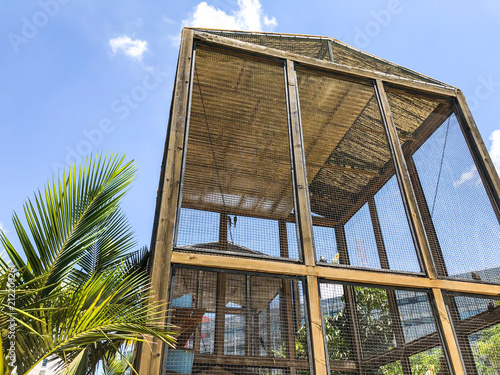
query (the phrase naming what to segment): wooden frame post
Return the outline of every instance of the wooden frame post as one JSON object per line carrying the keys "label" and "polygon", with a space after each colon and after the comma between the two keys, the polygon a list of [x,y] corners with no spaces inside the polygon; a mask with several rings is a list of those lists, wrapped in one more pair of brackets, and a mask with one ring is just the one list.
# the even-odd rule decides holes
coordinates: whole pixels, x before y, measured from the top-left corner
{"label": "wooden frame post", "polygon": [[417,241],[425,273],[429,278],[433,279],[437,278],[436,270],[418,206],[408,172],[404,156],[400,146],[395,125],[392,116],[388,99],[385,90],[382,80],[376,80],[376,91],[382,116],[387,132],[389,144],[393,155],[396,173],[401,191],[403,192],[405,205],[407,209],[413,231]]}
{"label": "wooden frame post", "polygon": [[500,208],[500,180],[498,174],[480,134],[476,124],[467,103],[464,95],[461,90],[457,90],[457,94],[456,98],[458,103],[459,114],[463,119],[458,119],[463,126],[466,134],[474,142],[468,142],[472,147],[473,150],[477,157],[477,161],[482,169],[487,172],[485,175],[488,183],[485,188],[490,190],[497,207],[497,212]]}
{"label": "wooden frame post", "polygon": [[[157,226],[153,231],[155,238],[152,239],[152,253],[150,270],[152,291],[154,300],[164,302],[168,301],[171,275],[171,261],[177,206],[179,196],[186,128],[188,122],[192,67],[193,63],[193,30],[185,29],[183,31],[177,69],[170,124],[168,131],[167,151],[165,157],[162,174],[164,178],[160,195],[160,208],[155,221]],[[148,342],[137,346],[135,357],[135,369],[141,375],[161,375],[164,357],[165,345],[156,338],[148,337]],[[167,311],[162,311],[163,319],[167,320]]]}
{"label": "wooden frame post", "polygon": [[442,289],[433,288],[432,290],[434,303],[437,310],[440,325],[445,344],[447,348],[451,370],[454,375],[464,375],[465,373],[458,345],[444,299]]}
{"label": "wooden frame post", "polygon": [[[307,181],[306,176],[303,144],[297,84],[294,62],[291,60],[287,60],[285,74],[287,93],[289,120],[289,125],[292,141],[292,151],[291,149],[293,168],[295,172],[296,200],[300,235],[304,261],[307,266],[315,267],[315,259],[312,236],[312,224],[310,212]],[[327,370],[324,336],[322,326],[322,317],[320,304],[318,278],[315,276],[307,276],[307,302],[310,320],[310,329],[312,348],[314,373],[317,375],[327,375]]]}
{"label": "wooden frame post", "polygon": [[[437,279],[436,267],[434,263],[424,227],[407,168],[404,155],[399,142],[395,125],[392,116],[388,99],[385,90],[382,80],[376,80],[376,87],[378,95],[379,104],[387,131],[389,141],[393,155],[398,179],[404,193],[405,201],[410,214],[412,226],[418,243],[427,276],[431,279]],[[465,373],[460,353],[443,297],[443,293],[441,289],[437,288],[432,288],[433,298],[437,312],[438,323],[441,328],[444,341],[446,346],[451,369],[455,375],[461,375]]]}

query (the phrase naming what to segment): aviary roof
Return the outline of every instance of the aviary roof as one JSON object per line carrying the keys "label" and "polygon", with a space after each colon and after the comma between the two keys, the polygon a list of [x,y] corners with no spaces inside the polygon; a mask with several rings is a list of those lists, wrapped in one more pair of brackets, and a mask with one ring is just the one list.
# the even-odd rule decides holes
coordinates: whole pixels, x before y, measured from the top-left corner
{"label": "aviary roof", "polygon": [[453,87],[451,86],[402,66],[391,62],[358,49],[331,37],[305,35],[255,32],[223,30],[205,29],[196,28],[196,30],[263,46],[294,53],[305,56],[325,61],[329,61],[342,65],[380,72],[400,77],[434,84],[446,87]]}
{"label": "aviary roof", "polygon": [[[260,217],[288,219],[294,209],[288,131],[286,95],[283,62],[201,42],[196,48],[189,130],[182,202],[184,208],[190,208]],[[355,79],[297,64],[296,68],[305,157],[312,213],[343,224],[394,175],[395,171],[373,83],[369,80]],[[434,85],[447,86],[430,78],[355,49],[330,38],[206,30],[198,30],[324,60],[333,58],[334,62],[372,70]],[[400,141],[404,151],[414,152],[453,111],[453,103],[449,100],[416,95],[387,87],[387,91]]]}

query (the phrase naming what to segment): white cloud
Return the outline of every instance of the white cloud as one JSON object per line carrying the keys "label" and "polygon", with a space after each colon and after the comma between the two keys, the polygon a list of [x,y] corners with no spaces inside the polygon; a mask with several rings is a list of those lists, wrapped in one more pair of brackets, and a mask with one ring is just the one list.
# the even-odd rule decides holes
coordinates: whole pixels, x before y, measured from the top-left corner
{"label": "white cloud", "polygon": [[204,1],[198,4],[195,8],[193,15],[188,19],[182,21],[182,27],[196,27],[253,31],[272,31],[277,25],[276,17],[270,17],[266,14],[264,14],[259,0],[238,0],[238,10],[228,13],[211,5]]}
{"label": "white cloud", "polygon": [[500,174],[500,130],[496,130],[490,135],[489,139],[492,141],[492,145],[489,153],[498,173]]}
{"label": "white cloud", "polygon": [[454,180],[453,186],[457,187],[471,180],[476,179],[476,182],[479,178],[479,176],[475,165],[474,165],[466,172],[462,173],[462,174],[459,180],[455,181]]}
{"label": "white cloud", "polygon": [[0,230],[5,234],[9,233],[8,232],[7,229],[6,229],[4,224],[2,224],[4,223],[0,221]]}
{"label": "white cloud", "polygon": [[117,38],[110,39],[109,44],[111,48],[114,56],[119,52],[122,52],[126,55],[137,60],[141,61],[144,53],[148,50],[148,45],[147,41],[138,39],[132,40],[129,36],[123,35]]}

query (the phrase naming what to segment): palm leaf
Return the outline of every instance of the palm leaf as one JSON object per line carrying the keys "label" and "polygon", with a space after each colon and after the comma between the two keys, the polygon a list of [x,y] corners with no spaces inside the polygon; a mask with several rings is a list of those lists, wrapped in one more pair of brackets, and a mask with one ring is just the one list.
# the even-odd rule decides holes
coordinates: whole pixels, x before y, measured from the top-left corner
{"label": "palm leaf", "polygon": [[16,322],[16,341],[17,371],[21,374],[29,371],[45,358],[60,358],[59,368],[62,372],[80,375],[94,373],[100,363],[111,363],[124,345],[154,337],[169,345],[174,345],[174,334],[160,312],[166,309],[165,305],[152,301],[147,266],[149,254],[146,248],[132,252],[135,245],[133,233],[119,204],[134,178],[135,166],[119,155],[89,157],[78,168],[74,167],[55,178],[24,205],[24,219],[13,214],[13,225],[23,251],[16,250],[4,233],[0,231],[0,242],[4,247],[9,260],[17,269],[14,280],[16,292],[15,309],[9,309],[6,281],[11,271],[7,261],[0,260],[0,323],[2,350],[5,357],[9,331],[9,320]]}

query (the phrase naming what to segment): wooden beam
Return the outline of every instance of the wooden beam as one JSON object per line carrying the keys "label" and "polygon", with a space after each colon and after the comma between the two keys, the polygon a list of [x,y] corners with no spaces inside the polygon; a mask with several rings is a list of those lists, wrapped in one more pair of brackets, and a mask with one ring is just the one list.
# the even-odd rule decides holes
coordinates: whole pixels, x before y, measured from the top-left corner
{"label": "wooden beam", "polygon": [[417,81],[384,73],[346,66],[326,61],[316,59],[280,50],[241,41],[212,34],[199,31],[195,31],[195,39],[208,43],[258,55],[281,59],[288,59],[300,63],[300,64],[357,78],[370,79],[379,79],[389,83],[397,87],[405,89],[410,89],[419,92],[447,97],[455,97],[457,93],[455,89],[429,83],[425,83],[421,81]]}
{"label": "wooden beam", "polygon": [[441,328],[442,333],[445,345],[447,349],[450,368],[450,369],[454,375],[464,375],[465,373],[457,341],[455,337],[453,329],[443,296],[443,293],[441,289],[433,288],[432,291],[434,299],[434,303],[438,314],[438,322]]}
{"label": "wooden beam", "polygon": [[390,363],[401,359],[402,355],[409,357],[418,353],[423,352],[432,348],[440,345],[441,343],[437,332],[435,332],[419,338],[408,343],[401,347],[397,347],[389,350],[384,353],[365,359],[362,364],[362,367],[367,370],[383,366]]}
{"label": "wooden beam", "polygon": [[[315,267],[315,259],[312,236],[312,223],[309,202],[308,186],[305,169],[304,150],[300,117],[297,84],[297,80],[293,61],[287,59],[286,64],[286,81],[289,123],[289,127],[291,135],[292,153],[292,160],[295,178],[296,209],[299,222],[299,228],[304,262],[306,266]],[[324,339],[323,334],[318,282],[317,277],[313,276],[307,276],[307,303],[310,316],[310,328],[312,347],[314,372],[318,375],[327,375],[327,370]]]}
{"label": "wooden beam", "polygon": [[376,85],[381,112],[388,132],[388,138],[393,154],[398,181],[402,190],[404,197],[405,206],[408,210],[414,235],[417,241],[423,263],[422,265],[428,277],[435,280],[437,276],[429,245],[416,199],[413,192],[413,188],[410,179],[405,161],[404,155],[401,149],[386,93],[383,82],[377,79]]}
{"label": "wooden beam", "polygon": [[375,201],[374,196],[371,196],[368,200],[368,205],[371,219],[375,238],[381,266],[382,269],[390,270],[389,262],[385,246],[383,239],[383,236],[381,228]]}
{"label": "wooden beam", "polygon": [[287,276],[312,276],[341,283],[351,283],[371,285],[375,283],[379,286],[384,286],[398,288],[425,289],[437,288],[453,292],[482,295],[486,296],[500,297],[500,284],[488,284],[462,280],[440,279],[431,279],[415,274],[390,272],[379,270],[366,269],[361,270],[342,266],[331,267],[317,266],[309,266],[293,262],[274,260],[267,260],[247,258],[239,258],[215,254],[186,253],[177,251],[172,254],[172,263],[182,265],[218,269],[227,269],[252,273],[275,274]]}
{"label": "wooden beam", "polygon": [[216,355],[223,356],[224,354],[225,320],[225,313],[226,285],[226,280],[227,282],[226,274],[220,271],[217,275],[216,309],[215,323],[214,344],[214,354]]}
{"label": "wooden beam", "polygon": [[307,276],[307,295],[309,307],[309,311],[311,338],[313,359],[314,373],[316,375],[327,375],[327,368],[325,348],[325,342],[323,337],[322,316],[320,304],[319,291],[318,278],[314,276]]}
{"label": "wooden beam", "polygon": [[252,355],[252,324],[251,301],[251,276],[246,274],[245,279],[245,307],[244,305],[245,313],[245,354],[248,356]]}
{"label": "wooden beam", "polygon": [[301,125],[301,121],[299,113],[299,107],[296,75],[293,61],[287,60],[286,65],[286,84],[288,96],[288,102],[289,124],[292,142],[293,168],[295,172],[297,205],[296,209],[299,222],[299,226],[302,248],[305,264],[310,265],[315,265],[315,260],[312,237],[312,225],[309,204],[308,188],[305,170],[304,152]]}
{"label": "wooden beam", "polygon": [[468,318],[455,322],[455,330],[459,333],[466,335],[482,330],[496,324],[500,324],[500,306],[496,306],[492,308]]}
{"label": "wooden beam", "polygon": [[219,356],[211,354],[196,354],[194,360],[195,366],[204,364],[209,365],[236,366],[260,367],[281,368],[287,368],[291,366],[300,369],[309,369],[309,362],[306,360],[299,360],[287,358],[268,357],[260,356],[243,356],[233,355]]}
{"label": "wooden beam", "polygon": [[474,119],[466,102],[465,96],[463,95],[462,91],[458,90],[456,99],[458,104],[458,115],[457,117],[463,129],[470,148],[475,156],[476,161],[479,165],[479,170],[485,172],[480,174],[486,181],[485,187],[492,199],[495,213],[499,216],[500,206],[500,180],[498,174],[487,149],[483,141]]}
{"label": "wooden beam", "polygon": [[[189,113],[189,102],[191,87],[191,77],[193,62],[193,30],[185,29],[182,34],[182,38],[177,68],[170,124],[168,131],[168,147],[163,166],[165,170],[161,194],[161,204],[157,219],[157,227],[156,236],[153,240],[152,256],[150,271],[153,300],[163,302],[168,300],[171,275],[171,258],[177,207],[181,177],[182,164],[185,141],[185,132],[187,125]],[[148,337],[150,344],[137,346],[140,351],[136,356],[136,369],[140,374],[161,375],[164,353],[164,344],[156,338]],[[161,311],[162,317],[167,320],[167,311]]]}
{"label": "wooden beam", "polygon": [[[474,354],[467,335],[471,332],[464,332],[459,329],[464,327],[460,324],[461,320],[459,311],[454,295],[449,293],[445,293],[444,296],[446,305],[452,322],[455,329],[455,334],[460,350],[462,358],[462,363],[464,364],[467,375],[477,375],[478,373],[475,363]],[[473,317],[474,319],[477,315]]]}

